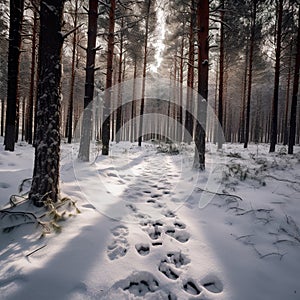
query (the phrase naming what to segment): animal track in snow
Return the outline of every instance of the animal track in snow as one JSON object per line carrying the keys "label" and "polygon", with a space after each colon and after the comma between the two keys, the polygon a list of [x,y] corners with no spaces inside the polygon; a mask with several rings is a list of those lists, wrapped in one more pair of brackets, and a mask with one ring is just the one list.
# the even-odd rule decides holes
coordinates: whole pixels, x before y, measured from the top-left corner
{"label": "animal track in snow", "polygon": [[114,260],[119,258],[125,256],[128,250],[129,246],[129,245],[128,241],[126,237],[128,234],[128,229],[126,226],[120,225],[111,230],[112,236],[113,234],[113,239],[111,243],[108,245],[107,250],[107,254],[110,260]]}
{"label": "animal track in snow", "polygon": [[150,249],[149,244],[145,244],[141,243],[140,244],[136,244],[135,247],[137,251],[141,256],[145,256],[149,254],[150,253]]}
{"label": "animal track in snow", "polygon": [[179,275],[165,262],[162,262],[160,263],[158,268],[160,272],[164,274],[164,275],[170,279],[174,280],[178,279]]}
{"label": "animal track in snow", "polygon": [[184,254],[180,252],[169,252],[164,260],[164,261],[174,265],[176,268],[180,268],[181,266],[186,265],[192,261]]}
{"label": "animal track in snow", "polygon": [[200,286],[199,288],[196,283],[193,282],[195,281],[190,280],[186,282],[183,286],[184,291],[185,291],[190,294],[193,295],[199,295],[201,292]]}
{"label": "animal track in snow", "polygon": [[212,275],[208,276],[201,281],[202,286],[207,290],[213,293],[221,293],[223,290],[223,285],[220,279],[215,276]]}
{"label": "animal track in snow", "polygon": [[179,230],[174,228],[170,228],[165,231],[166,234],[174,238],[178,241],[182,243],[184,243],[188,241],[190,237],[190,234],[187,232],[183,230]]}
{"label": "animal track in snow", "polygon": [[162,234],[162,230],[163,229],[159,228],[163,226],[163,223],[159,221],[154,221],[148,220],[141,223],[141,225],[146,228],[143,228],[144,231],[146,231],[151,239],[154,240],[158,239],[161,235]]}
{"label": "animal track in snow", "polygon": [[152,293],[159,289],[159,284],[156,278],[151,274],[147,272],[140,272],[135,275],[136,276],[131,276],[132,278],[127,279],[128,282],[123,288],[124,291],[128,291],[135,296],[145,296],[148,292]]}
{"label": "animal track in snow", "polygon": [[186,227],[186,226],[183,222],[179,221],[175,221],[174,224],[175,228],[181,229],[185,229]]}
{"label": "animal track in snow", "polygon": [[163,211],[163,215],[168,218],[172,218],[176,216],[175,213],[170,210],[165,210],[167,211]]}
{"label": "animal track in snow", "polygon": [[179,275],[178,271],[175,271],[171,266],[175,267],[177,269],[186,264],[190,263],[190,259],[185,255],[180,252],[169,252],[166,256],[166,257],[162,259],[159,265],[159,271],[163,273],[164,275],[170,279],[175,280],[179,277]]}

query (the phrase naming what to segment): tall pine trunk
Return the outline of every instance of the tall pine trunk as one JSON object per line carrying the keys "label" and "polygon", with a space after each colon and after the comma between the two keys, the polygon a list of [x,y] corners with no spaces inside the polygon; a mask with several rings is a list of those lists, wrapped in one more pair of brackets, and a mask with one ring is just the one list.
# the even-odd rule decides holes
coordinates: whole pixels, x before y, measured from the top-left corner
{"label": "tall pine trunk", "polygon": [[223,136],[221,131],[223,128],[223,96],[224,76],[224,0],[221,0],[221,5],[220,10],[221,8],[220,17],[221,24],[220,27],[220,52],[219,73],[219,91],[218,112],[218,118],[219,122],[218,131],[218,149],[222,149],[223,140]]}
{"label": "tall pine trunk", "polygon": [[299,88],[299,78],[300,56],[300,6],[298,9],[298,29],[297,44],[297,48],[294,72],[293,84],[292,97],[291,109],[290,124],[289,140],[288,147],[288,154],[293,154],[293,146],[295,145],[297,116],[297,96]]}
{"label": "tall pine trunk", "polygon": [[150,13],[150,9],[152,0],[148,0],[147,12],[145,28],[145,32],[144,49],[144,54],[143,69],[142,88],[141,100],[140,111],[140,122],[139,127],[138,142],[138,146],[140,146],[141,147],[143,131],[143,118],[145,102],[144,95],[145,97],[145,89],[147,65],[148,45],[149,24]]}
{"label": "tall pine trunk", "polygon": [[16,132],[18,132],[17,123],[17,113],[19,102],[18,88],[19,74],[19,68],[21,48],[21,34],[23,17],[24,7],[24,0],[10,0],[10,18],[9,39],[8,62],[8,70],[7,93],[7,105],[6,116],[5,137],[4,142],[5,146],[5,150],[14,151],[15,145],[16,136]]}
{"label": "tall pine trunk", "polygon": [[[74,98],[74,88],[76,72],[75,66],[76,60],[77,39],[77,30],[75,30],[73,34],[72,47],[72,58],[71,71],[70,90],[69,95],[68,112],[66,125],[66,130],[67,142],[70,144],[72,140],[73,124]],[[74,22],[74,28],[78,27],[77,26],[78,3],[78,0],[75,0]]]}
{"label": "tall pine trunk", "polygon": [[40,19],[41,24],[39,42],[39,76],[37,100],[37,108],[35,152],[34,168],[32,184],[29,197],[36,206],[42,206],[45,199],[50,199],[54,202],[58,201],[59,195],[59,172],[60,150],[61,91],[61,59],[63,42],[62,31],[64,0],[41,0]]}
{"label": "tall pine trunk", "polygon": [[278,7],[277,12],[278,16],[277,25],[276,51],[275,71],[274,86],[274,91],[272,107],[272,114],[271,129],[270,152],[274,152],[275,150],[275,146],[277,142],[278,122],[278,105],[279,89],[280,69],[281,49],[282,27],[283,5],[283,0],[278,0]]}
{"label": "tall pine trunk", "polygon": [[208,95],[208,69],[209,65],[208,61],[209,41],[208,42],[209,34],[208,32],[209,28],[209,0],[198,0],[197,13],[198,46],[198,98],[197,119],[195,135],[195,145],[196,147],[194,163],[194,167],[201,170],[205,170],[205,150],[206,128],[207,107]]}
{"label": "tall pine trunk", "polygon": [[91,134],[92,124],[92,111],[91,104],[93,100],[94,90],[94,84],[95,62],[96,46],[97,30],[98,8],[98,1],[89,0],[88,25],[88,42],[86,64],[85,92],[84,101],[84,110],[82,122],[82,126],[80,144],[78,158],[83,161],[89,161],[89,155]]}
{"label": "tall pine trunk", "polygon": [[38,18],[36,10],[34,8],[34,11],[32,33],[31,57],[30,83],[29,96],[26,115],[25,134],[25,138],[29,144],[32,144],[33,140],[33,121],[34,99],[35,82],[36,60],[36,52],[37,42],[36,44],[37,30]]}
{"label": "tall pine trunk", "polygon": [[103,120],[104,120],[102,128],[102,155],[109,155],[110,126],[110,114],[111,98],[111,94],[109,90],[112,86],[113,65],[114,49],[114,37],[115,19],[116,1],[114,0],[110,1],[109,19],[109,23],[108,46],[107,64],[106,81],[106,87],[103,114]]}
{"label": "tall pine trunk", "polygon": [[195,55],[194,50],[195,52],[194,42],[195,44],[194,38],[195,16],[195,4],[194,0],[192,0],[191,3],[191,14],[189,32],[189,45],[188,60],[187,83],[187,94],[185,118],[185,122],[184,141],[190,144],[192,140],[193,134],[193,119],[191,113],[192,109],[192,91],[194,84],[194,71]]}
{"label": "tall pine trunk", "polygon": [[119,62],[118,81],[118,101],[117,108],[116,127],[116,142],[118,142],[120,141],[121,133],[122,113],[122,88],[121,84],[122,80],[123,56],[123,31],[124,23],[124,19],[122,16],[121,24],[121,28],[120,47]]}
{"label": "tall pine trunk", "polygon": [[251,27],[250,46],[249,53],[248,82],[247,100],[246,111],[246,118],[244,142],[244,148],[248,147],[249,138],[250,120],[250,116],[252,89],[252,82],[253,62],[254,49],[255,39],[256,22],[257,8],[257,0],[254,0],[253,3],[252,15],[251,22],[252,22]]}

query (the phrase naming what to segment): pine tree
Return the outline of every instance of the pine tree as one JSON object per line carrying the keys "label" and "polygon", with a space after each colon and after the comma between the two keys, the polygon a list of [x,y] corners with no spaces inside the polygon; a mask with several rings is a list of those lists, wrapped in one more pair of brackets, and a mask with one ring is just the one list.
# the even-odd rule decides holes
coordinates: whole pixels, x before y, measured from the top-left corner
{"label": "pine tree", "polygon": [[61,32],[63,19],[64,0],[42,0],[40,4],[40,24],[39,47],[39,64],[38,68],[39,76],[37,96],[37,108],[36,131],[35,152],[34,169],[31,189],[29,195],[30,200],[37,206],[43,206],[43,201],[50,198],[53,202],[57,202],[59,198],[59,171],[60,149],[60,130],[61,108],[60,81],[61,83],[61,59],[63,42],[64,40]]}
{"label": "pine tree", "polygon": [[18,88],[19,74],[19,68],[21,48],[21,34],[23,17],[24,7],[24,0],[10,0],[10,17],[9,40],[8,67],[7,84],[7,106],[6,115],[5,138],[4,142],[5,146],[5,150],[14,151],[16,137],[17,127],[17,113],[19,102]]}

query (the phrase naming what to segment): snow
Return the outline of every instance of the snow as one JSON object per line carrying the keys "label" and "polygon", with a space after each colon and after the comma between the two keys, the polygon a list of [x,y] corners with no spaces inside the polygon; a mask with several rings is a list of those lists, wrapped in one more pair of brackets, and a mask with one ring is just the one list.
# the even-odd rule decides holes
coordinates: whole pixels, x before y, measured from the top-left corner
{"label": "snow", "polygon": [[[76,201],[81,213],[60,223],[63,232],[49,234],[40,239],[41,230],[33,224],[22,225],[11,231],[0,233],[0,299],[186,299],[212,299],[233,300],[272,299],[299,299],[300,289],[300,148],[296,147],[294,156],[286,155],[283,146],[278,146],[277,153],[268,154],[268,145],[250,145],[248,150],[237,144],[228,144],[223,152],[218,152],[214,145],[209,145],[207,153],[208,169],[201,174],[191,169],[193,161],[193,146],[181,145],[179,155],[171,155],[157,150],[157,144],[145,143],[142,148],[127,142],[112,145],[109,157],[97,156],[97,145],[93,146],[91,163],[77,161],[78,145],[62,144],[61,181],[61,193]],[[34,148],[19,142],[14,153],[6,152],[0,145],[0,203],[2,208],[7,208],[10,196],[18,193],[18,187],[23,180],[32,176]],[[7,222],[23,223],[23,218],[8,221],[7,217],[1,217],[0,228],[5,228]]]}

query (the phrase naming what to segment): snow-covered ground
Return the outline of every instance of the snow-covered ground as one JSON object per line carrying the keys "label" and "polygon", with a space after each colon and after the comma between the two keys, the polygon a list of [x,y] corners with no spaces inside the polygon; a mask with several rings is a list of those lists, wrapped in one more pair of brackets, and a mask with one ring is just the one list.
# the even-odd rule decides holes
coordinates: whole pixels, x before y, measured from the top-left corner
{"label": "snow-covered ground", "polygon": [[[140,149],[137,145],[123,142],[112,146],[110,157],[94,156],[91,163],[80,163],[76,161],[76,146],[64,145],[62,150],[61,183],[62,194],[76,201],[81,213],[67,218],[66,222],[59,222],[63,232],[48,234],[41,238],[42,229],[23,215],[1,214],[0,227],[6,232],[0,233],[0,299],[180,299],[265,300],[300,299],[300,148],[296,147],[294,156],[286,155],[283,147],[278,146],[276,154],[268,154],[268,145],[250,145],[247,151],[240,144],[226,145],[224,153],[217,152],[214,145],[208,147],[206,172],[198,173],[191,169],[193,158],[193,147],[184,145],[179,148],[179,154],[170,155],[154,143],[147,143]],[[17,194],[21,181],[32,176],[33,148],[20,142],[14,153],[5,152],[0,146],[0,203],[2,208],[9,208],[8,202],[11,194]],[[33,209],[26,203],[9,210],[13,211]],[[40,216],[42,210],[35,207],[35,215]],[[92,153],[97,154],[96,146]]]}

